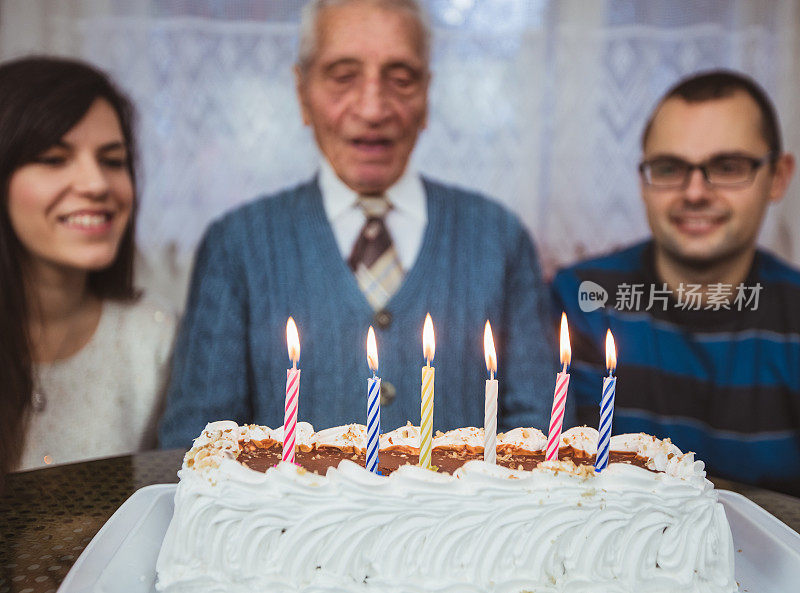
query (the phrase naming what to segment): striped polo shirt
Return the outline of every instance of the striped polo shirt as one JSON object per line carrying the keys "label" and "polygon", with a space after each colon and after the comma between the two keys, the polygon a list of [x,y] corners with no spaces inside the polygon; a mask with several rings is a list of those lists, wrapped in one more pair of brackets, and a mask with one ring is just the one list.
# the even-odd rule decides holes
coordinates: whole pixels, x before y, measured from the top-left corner
{"label": "striped polo shirt", "polygon": [[567,312],[573,356],[569,397],[575,398],[579,422],[597,427],[605,362],[605,333],[610,328],[617,344],[618,361],[613,433],[643,432],[670,439],[684,451],[694,451],[710,475],[771,488],[800,496],[800,272],[759,249],[746,280],[737,285],[711,285],[711,295],[701,305],[698,285],[681,285],[672,293],[655,275],[653,242],[647,241],[608,256],[586,261],[558,272],[552,286],[557,311]]}

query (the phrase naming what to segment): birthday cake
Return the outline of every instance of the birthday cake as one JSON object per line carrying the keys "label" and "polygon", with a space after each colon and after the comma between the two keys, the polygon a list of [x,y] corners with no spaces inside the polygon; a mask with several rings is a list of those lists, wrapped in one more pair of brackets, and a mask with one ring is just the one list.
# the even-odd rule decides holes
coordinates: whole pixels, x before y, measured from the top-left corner
{"label": "birthday cake", "polygon": [[165,592],[403,592],[471,592],[724,593],[735,591],[732,535],[723,508],[701,462],[672,444],[641,433],[612,436],[609,466],[599,474],[593,469],[598,431],[583,426],[562,433],[558,461],[544,461],[546,438],[536,429],[516,429],[497,436],[497,464],[483,462],[483,429],[464,428],[435,436],[431,471],[417,466],[419,430],[410,425],[380,436],[380,476],[365,470],[366,428],[357,424],[315,432],[308,423],[297,424],[297,465],[281,462],[283,430],[223,421],[209,424],[185,457],[175,498],[175,510],[157,561],[157,590]]}

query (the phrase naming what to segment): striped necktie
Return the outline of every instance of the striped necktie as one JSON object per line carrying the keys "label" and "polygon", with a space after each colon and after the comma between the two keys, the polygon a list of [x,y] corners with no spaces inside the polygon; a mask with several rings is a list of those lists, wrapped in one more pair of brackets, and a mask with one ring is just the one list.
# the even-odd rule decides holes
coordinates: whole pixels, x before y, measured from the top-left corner
{"label": "striped necktie", "polygon": [[400,286],[403,280],[404,272],[385,222],[385,216],[392,207],[386,197],[359,196],[358,203],[364,213],[366,219],[348,260],[348,264],[355,274],[360,288],[371,305],[376,311],[382,308]]}

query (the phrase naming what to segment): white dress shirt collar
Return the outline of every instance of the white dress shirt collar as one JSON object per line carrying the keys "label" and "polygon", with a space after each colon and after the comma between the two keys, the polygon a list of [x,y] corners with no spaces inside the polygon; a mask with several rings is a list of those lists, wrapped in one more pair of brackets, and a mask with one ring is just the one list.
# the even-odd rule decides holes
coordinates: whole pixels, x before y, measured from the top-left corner
{"label": "white dress shirt collar", "polygon": [[[423,183],[419,175],[408,166],[402,176],[385,193],[393,207],[386,216],[386,224],[394,242],[401,263],[406,271],[411,268],[420,250],[425,228],[427,224],[427,201]],[[348,258],[365,220],[363,213],[357,204],[358,194],[344,183],[336,174],[326,159],[321,159],[320,172],[318,180],[325,211],[344,259]]]}
{"label": "white dress shirt collar", "polygon": [[[408,166],[399,179],[384,193],[394,209],[419,220],[423,227],[427,220],[426,198],[422,181],[418,174]],[[329,220],[334,220],[346,210],[357,207],[358,193],[346,185],[336,174],[326,159],[322,159],[320,164],[319,185],[323,199],[325,210]]]}
{"label": "white dress shirt collar", "polygon": [[329,221],[334,221],[347,211],[355,207],[357,203],[358,194],[341,181],[325,158],[320,163],[319,184],[325,210]]}

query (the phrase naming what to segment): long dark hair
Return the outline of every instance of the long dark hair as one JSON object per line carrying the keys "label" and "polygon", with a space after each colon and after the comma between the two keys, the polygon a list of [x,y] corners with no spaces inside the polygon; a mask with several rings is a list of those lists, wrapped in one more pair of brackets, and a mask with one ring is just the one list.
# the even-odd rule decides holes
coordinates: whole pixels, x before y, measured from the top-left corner
{"label": "long dark hair", "polygon": [[[136,196],[135,162],[136,148],[133,133],[133,109],[131,103],[115,86],[106,75],[88,64],[73,60],[50,57],[28,57],[0,64],[0,390],[0,491],[6,474],[14,468],[21,455],[34,384],[32,350],[28,328],[30,311],[26,299],[24,262],[26,251],[13,230],[8,211],[8,195],[11,176],[22,166],[29,163],[60,140],[86,113],[97,98],[103,98],[112,106],[118,117],[129,157],[128,168]],[[115,260],[108,268],[87,273],[87,289],[99,298],[134,299],[133,273],[135,222],[138,201],[135,197],[130,221],[122,237]]]}

